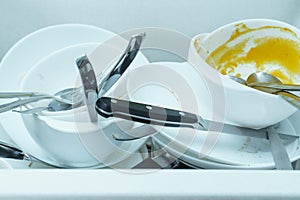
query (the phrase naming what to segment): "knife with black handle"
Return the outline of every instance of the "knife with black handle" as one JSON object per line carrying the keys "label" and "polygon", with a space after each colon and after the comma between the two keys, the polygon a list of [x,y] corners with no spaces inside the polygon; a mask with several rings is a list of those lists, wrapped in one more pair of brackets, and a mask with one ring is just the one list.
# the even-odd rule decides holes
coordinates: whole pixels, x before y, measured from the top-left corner
{"label": "knife with black handle", "polygon": [[[95,108],[98,114],[106,118],[115,117],[133,121],[142,123],[147,124],[157,125],[169,127],[184,127],[191,128],[204,131],[213,131],[236,135],[267,139],[269,139],[268,134],[268,128],[256,129],[241,127],[236,126],[229,124],[207,120],[198,115],[191,113],[178,110],[170,109],[152,105],[117,99],[108,97],[100,97],[96,102]],[[281,139],[287,142],[295,141],[299,136],[290,134],[282,133],[278,133]]]}

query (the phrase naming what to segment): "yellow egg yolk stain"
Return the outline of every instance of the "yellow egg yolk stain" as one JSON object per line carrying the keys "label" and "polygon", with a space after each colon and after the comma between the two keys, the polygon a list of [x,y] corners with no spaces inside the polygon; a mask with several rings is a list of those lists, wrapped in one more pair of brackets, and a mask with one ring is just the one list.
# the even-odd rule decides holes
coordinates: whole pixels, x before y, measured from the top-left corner
{"label": "yellow egg yolk stain", "polygon": [[[247,27],[243,24],[239,24],[236,29],[232,34],[229,40],[210,53],[207,62],[223,74],[233,74],[236,69],[239,65],[250,64],[256,68],[256,72],[265,71],[268,65],[268,73],[269,73],[275,76],[285,83],[293,83],[296,81],[291,78],[294,75],[300,75],[300,42],[295,33],[288,29],[280,27],[268,26],[252,29]],[[261,30],[263,29],[275,29],[287,33],[292,37],[276,37],[272,36],[258,37],[256,38],[252,36],[246,37],[241,41],[233,45],[228,44],[241,36],[253,31]],[[270,66],[274,66],[274,70],[270,70]],[[242,75],[238,73],[236,75],[240,77]],[[247,47],[250,43],[251,47]]]}

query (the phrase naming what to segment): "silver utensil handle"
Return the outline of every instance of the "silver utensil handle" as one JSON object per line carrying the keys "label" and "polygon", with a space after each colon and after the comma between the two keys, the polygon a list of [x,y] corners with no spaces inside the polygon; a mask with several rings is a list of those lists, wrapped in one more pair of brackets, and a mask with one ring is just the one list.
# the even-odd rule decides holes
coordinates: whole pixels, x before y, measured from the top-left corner
{"label": "silver utensil handle", "polygon": [[300,91],[300,85],[287,84],[267,83],[256,82],[254,83],[249,83],[248,85],[251,87],[263,87],[268,88],[281,90],[296,91]]}
{"label": "silver utensil handle", "polygon": [[279,91],[275,93],[275,94],[279,95],[288,102],[295,107],[295,108],[300,109],[300,97],[298,97],[298,96],[286,91]]}
{"label": "silver utensil handle", "polygon": [[0,105],[0,113],[2,113],[8,111],[9,111],[20,106],[21,106],[34,102],[44,99],[51,98],[53,97],[49,96],[44,95],[44,96],[31,97],[29,98],[18,100],[8,103]]}
{"label": "silver utensil handle", "polygon": [[300,109],[300,97],[294,94],[284,90],[280,90],[269,87],[259,86],[254,86],[254,85],[250,87],[252,87],[261,91],[263,91],[272,94],[278,95],[280,96],[289,103],[295,107],[295,108]]}
{"label": "silver utensil handle", "polygon": [[0,98],[11,98],[26,97],[30,97],[39,95],[43,95],[42,94],[33,92],[0,92]]}
{"label": "silver utensil handle", "polygon": [[277,132],[273,127],[269,127],[271,128],[268,128],[268,132],[269,142],[273,158],[273,159],[275,163],[276,169],[281,170],[293,170],[293,168],[287,152],[286,149]]}
{"label": "silver utensil handle", "polygon": [[145,33],[139,33],[141,34],[133,35],[131,38],[124,52],[113,68],[109,68],[103,75],[100,79],[99,81],[99,85],[98,87],[100,91],[98,96],[102,96],[118,81],[121,76],[127,69],[135,58],[139,51],[142,43],[146,35]]}

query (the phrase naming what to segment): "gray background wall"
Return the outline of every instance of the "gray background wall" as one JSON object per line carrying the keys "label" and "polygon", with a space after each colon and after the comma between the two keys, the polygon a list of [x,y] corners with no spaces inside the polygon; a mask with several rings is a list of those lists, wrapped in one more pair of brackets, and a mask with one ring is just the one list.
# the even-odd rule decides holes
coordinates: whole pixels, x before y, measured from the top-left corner
{"label": "gray background wall", "polygon": [[202,32],[209,32],[217,27],[229,22],[247,18],[270,18],[285,21],[299,27],[300,25],[300,0],[0,0],[0,59],[13,44],[22,37],[31,32],[45,26],[66,23],[80,23],[94,25],[119,33],[133,28],[154,26],[170,28],[192,36]]}

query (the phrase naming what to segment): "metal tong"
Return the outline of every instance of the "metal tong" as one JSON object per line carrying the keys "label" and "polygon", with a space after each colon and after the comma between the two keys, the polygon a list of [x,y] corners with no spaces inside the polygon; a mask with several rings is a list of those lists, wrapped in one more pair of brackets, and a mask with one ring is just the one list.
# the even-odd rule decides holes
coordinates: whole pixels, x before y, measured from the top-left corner
{"label": "metal tong", "polygon": [[97,79],[91,63],[86,55],[77,59],[76,63],[79,70],[83,86],[84,91],[85,101],[91,122],[97,122],[98,118],[97,114],[94,107],[98,96],[102,96],[115,84],[130,65],[136,56],[141,46],[143,40],[146,34],[142,32],[141,34],[133,35],[130,40],[128,45],[121,57],[113,68],[108,69],[108,73],[103,73],[107,75],[102,76],[99,82],[99,86],[97,83]]}

